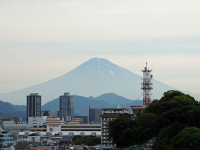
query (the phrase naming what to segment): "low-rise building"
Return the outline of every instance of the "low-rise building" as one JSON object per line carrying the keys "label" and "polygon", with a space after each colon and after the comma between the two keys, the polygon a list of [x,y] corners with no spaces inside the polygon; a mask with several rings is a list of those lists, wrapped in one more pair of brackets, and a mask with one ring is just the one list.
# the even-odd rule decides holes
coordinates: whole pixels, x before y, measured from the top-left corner
{"label": "low-rise building", "polygon": [[6,131],[2,131],[1,133],[0,131],[0,150],[2,149],[3,150],[11,150],[11,148],[13,145],[13,141],[11,137],[10,136],[10,132]]}
{"label": "low-rise building", "polygon": [[33,127],[36,127],[43,126],[43,118],[41,117],[28,117],[28,124]]}
{"label": "low-rise building", "polygon": [[37,133],[33,133],[29,135],[28,136],[28,141],[32,143],[40,143],[41,137],[41,135]]}
{"label": "low-rise building", "polygon": [[46,132],[47,130],[47,128],[45,127],[34,127],[30,128],[30,131],[33,132]]}
{"label": "low-rise building", "polygon": [[81,124],[88,124],[88,116],[75,116],[75,119],[78,118],[82,119],[81,120]]}
{"label": "low-rise building", "polygon": [[65,123],[64,122],[63,120],[59,120],[61,119],[57,117],[47,117],[47,131],[50,132],[56,132],[61,130],[61,125]]}
{"label": "low-rise building", "polygon": [[56,126],[54,123],[54,126],[48,126],[47,124],[47,131],[40,130],[44,128],[37,128],[37,131],[36,128],[31,128],[31,131],[19,132],[19,138],[22,137],[20,138],[26,137],[31,134],[37,132],[35,133],[40,133],[41,136],[45,136],[52,137],[56,135],[65,136],[91,136],[89,135],[97,136],[101,136],[101,124],[60,124]]}
{"label": "low-rise building", "polygon": [[74,120],[69,122],[64,122],[67,124],[82,124],[83,120],[82,118],[74,118]]}
{"label": "low-rise building", "polygon": [[101,136],[101,124],[65,124],[61,126],[61,131],[63,134],[64,135],[75,136],[79,135],[80,136],[87,136],[92,135],[97,136]]}
{"label": "low-rise building", "polygon": [[5,124],[4,126],[6,131],[7,130],[11,132],[19,132],[22,131],[20,132],[25,131],[30,131],[31,126],[27,124]]}
{"label": "low-rise building", "polygon": [[11,149],[13,146],[13,140],[10,136],[10,132],[9,132],[5,130],[4,131],[4,127],[1,121],[0,122],[0,150],[11,150]]}
{"label": "low-rise building", "polygon": [[56,147],[54,146],[41,146],[33,147],[35,146],[30,146],[30,150],[56,150]]}
{"label": "low-rise building", "polygon": [[137,118],[135,117],[145,108],[142,106],[131,106],[131,109],[132,113],[131,111],[133,119]]}

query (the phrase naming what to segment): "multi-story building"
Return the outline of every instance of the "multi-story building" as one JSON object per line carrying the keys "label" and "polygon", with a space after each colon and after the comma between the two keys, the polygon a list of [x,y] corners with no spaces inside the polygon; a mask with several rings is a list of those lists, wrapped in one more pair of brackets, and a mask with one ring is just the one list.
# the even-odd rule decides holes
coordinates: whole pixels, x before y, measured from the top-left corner
{"label": "multi-story building", "polygon": [[69,122],[66,122],[66,124],[82,124],[82,118],[74,118],[74,120]]}
{"label": "multi-story building", "polygon": [[42,111],[42,116],[56,117],[58,117],[58,112],[56,111],[51,111],[45,110],[47,111]]}
{"label": "multi-story building", "polygon": [[63,120],[59,120],[61,119],[57,117],[47,117],[47,131],[50,132],[60,131],[61,125],[65,123],[64,122]]}
{"label": "multi-story building", "polygon": [[11,150],[13,147],[14,149],[13,144],[13,140],[10,136],[10,132],[9,132],[5,130],[3,129],[5,129],[0,119],[0,150]]}
{"label": "multi-story building", "polygon": [[29,125],[34,126],[41,126],[43,125],[41,111],[41,96],[37,93],[29,93],[31,94],[27,96],[27,120]]}
{"label": "multi-story building", "polygon": [[64,124],[62,125],[61,126],[61,133],[62,131],[63,135],[74,136],[91,136],[89,135],[97,136],[101,136],[101,124]]}
{"label": "multi-story building", "polygon": [[101,119],[100,115],[102,114],[102,109],[100,108],[89,108],[89,123],[99,124],[98,123],[100,124],[101,123]]}
{"label": "multi-story building", "polygon": [[137,115],[145,108],[141,106],[131,106],[132,116],[133,119],[136,119]]}
{"label": "multi-story building", "polygon": [[11,150],[11,148],[13,145],[13,140],[10,136],[10,132],[3,130],[5,131],[0,131],[0,150]]}
{"label": "multi-story building", "polygon": [[88,124],[88,116],[75,116],[75,119],[78,118],[82,119],[81,120],[81,124]]}
{"label": "multi-story building", "polygon": [[64,93],[64,95],[60,96],[59,99],[59,115],[61,120],[65,119],[63,120],[65,121],[73,121],[74,117],[74,97],[69,95],[69,93]]}
{"label": "multi-story building", "polygon": [[[67,122],[67,124],[62,120],[59,119],[61,118],[53,118],[48,117],[47,120],[47,132],[51,132],[53,134],[57,133],[61,133],[62,135],[73,136],[79,135],[80,136],[87,136],[92,135],[97,136],[101,136],[101,124],[77,124],[74,122]],[[72,124],[73,123],[75,124]]]}
{"label": "multi-story building", "polygon": [[114,120],[112,119],[116,119],[120,114],[129,113],[129,112],[128,108],[105,108],[107,109],[102,109],[101,122],[101,144],[105,146],[115,146],[111,143],[113,142],[109,140],[108,135],[108,122]]}

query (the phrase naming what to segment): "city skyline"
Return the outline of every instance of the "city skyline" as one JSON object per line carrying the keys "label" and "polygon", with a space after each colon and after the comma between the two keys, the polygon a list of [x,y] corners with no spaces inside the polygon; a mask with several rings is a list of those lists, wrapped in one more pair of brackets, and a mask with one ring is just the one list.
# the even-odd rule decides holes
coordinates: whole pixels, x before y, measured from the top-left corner
{"label": "city skyline", "polygon": [[62,75],[70,71],[82,63],[93,57],[99,57],[104,58],[139,75],[142,75],[141,70],[147,60],[151,68],[156,79],[181,90],[189,91],[195,93],[199,93],[200,73],[197,68],[200,68],[200,34],[198,17],[200,14],[199,6],[200,2],[193,0],[173,0],[165,1],[153,0],[135,1],[125,0],[95,1],[85,0],[84,2],[79,0],[75,2],[71,0],[67,1],[30,1],[21,0],[20,2],[11,0],[7,1],[1,1],[0,12],[1,22],[0,29],[1,33],[0,38],[0,66],[1,70],[0,81],[0,93],[4,93],[21,89],[47,81]]}

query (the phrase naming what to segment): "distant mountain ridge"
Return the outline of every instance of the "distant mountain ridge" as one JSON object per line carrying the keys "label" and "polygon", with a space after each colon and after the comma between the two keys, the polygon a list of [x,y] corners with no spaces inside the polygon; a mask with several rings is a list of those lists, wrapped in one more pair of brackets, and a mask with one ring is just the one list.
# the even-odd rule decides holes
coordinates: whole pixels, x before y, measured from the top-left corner
{"label": "distant mountain ridge", "polygon": [[[108,94],[104,94],[97,97],[87,97],[75,95],[74,98],[74,107],[75,115],[83,115],[88,116],[89,110],[89,104],[91,108],[110,108],[117,107],[117,106],[119,103],[121,107],[125,108],[129,108],[133,105],[140,106],[142,105],[142,101],[140,100],[131,100],[121,96],[119,96],[113,93],[106,93]],[[24,105],[13,105],[13,104],[1,101],[0,102],[0,118],[5,118],[15,116],[22,117],[24,120],[26,116],[26,106]],[[58,98],[56,99],[51,101],[42,106],[42,110],[58,111],[59,109],[59,100]]]}
{"label": "distant mountain ridge", "polygon": [[[74,109],[75,115],[81,115],[88,116],[89,110],[89,105],[90,107],[91,108],[116,108],[119,103],[122,109],[123,108],[129,108],[130,110],[130,106],[142,106],[142,100],[132,100],[118,95],[114,93],[108,93],[95,97],[91,97],[93,96],[87,97],[76,95],[74,95]],[[26,106],[24,105],[14,105],[10,103],[6,102],[4,102],[0,100],[0,118],[5,118],[15,116],[22,117],[24,120],[26,117]],[[53,111],[58,111],[59,109],[59,98],[57,98],[47,103],[42,106],[42,111],[46,110]]]}
{"label": "distant mountain ridge", "polygon": [[10,103],[2,101],[1,99],[0,101],[0,118],[7,118],[17,116],[23,118],[21,119],[25,119],[26,115],[26,106],[22,105],[14,105]]}
{"label": "distant mountain ridge", "polygon": [[[113,93],[109,93],[96,97],[86,97],[82,96],[74,95],[74,109],[75,115],[85,115],[87,116],[89,112],[89,106],[92,108],[116,108],[119,103],[121,107],[125,108],[129,108],[134,105],[137,106],[142,106],[142,101],[140,100],[131,100],[121,96],[119,96]],[[42,110],[46,110],[57,111],[59,110],[59,100],[58,98],[56,99],[51,101],[42,106]]]}
{"label": "distant mountain ridge", "polygon": [[[105,59],[101,58],[93,58],[82,64],[73,70],[59,77],[45,82],[40,84],[36,85],[20,90],[12,92],[5,94],[0,94],[0,99],[2,99],[13,103],[14,104],[26,104],[26,96],[30,93],[39,93],[42,97],[42,103],[44,104],[48,102],[53,99],[55,99],[61,95],[65,92],[69,92],[73,95],[82,95],[87,97],[90,96],[97,96],[106,93],[115,93],[124,97],[131,99],[142,99],[141,82],[141,76],[135,74],[121,67],[116,65]],[[153,94],[153,99],[159,99],[165,91],[177,89],[162,83],[154,79],[153,80],[153,86],[154,88],[152,92]]]}

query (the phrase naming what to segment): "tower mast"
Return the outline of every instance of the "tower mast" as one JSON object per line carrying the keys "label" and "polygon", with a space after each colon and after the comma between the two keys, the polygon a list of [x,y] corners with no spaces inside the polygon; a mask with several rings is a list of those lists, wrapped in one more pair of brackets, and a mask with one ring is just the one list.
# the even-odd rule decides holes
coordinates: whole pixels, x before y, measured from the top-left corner
{"label": "tower mast", "polygon": [[152,85],[153,85],[151,81],[153,76],[152,73],[151,75],[152,70],[148,69],[148,64],[146,61],[146,66],[145,66],[143,71],[142,69],[143,75],[142,81],[143,80],[142,84],[142,88],[141,88],[143,91],[143,105],[144,107],[149,105],[151,102],[151,90],[153,89]]}

